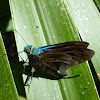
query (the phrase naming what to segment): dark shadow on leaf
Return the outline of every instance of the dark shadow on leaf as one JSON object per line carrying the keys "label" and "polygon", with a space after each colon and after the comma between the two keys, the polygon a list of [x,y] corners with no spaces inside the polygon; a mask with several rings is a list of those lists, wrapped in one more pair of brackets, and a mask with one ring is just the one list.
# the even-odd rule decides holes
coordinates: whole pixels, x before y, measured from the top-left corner
{"label": "dark shadow on leaf", "polygon": [[81,75],[76,75],[75,76],[67,77],[62,78],[64,79],[68,79],[78,77]]}

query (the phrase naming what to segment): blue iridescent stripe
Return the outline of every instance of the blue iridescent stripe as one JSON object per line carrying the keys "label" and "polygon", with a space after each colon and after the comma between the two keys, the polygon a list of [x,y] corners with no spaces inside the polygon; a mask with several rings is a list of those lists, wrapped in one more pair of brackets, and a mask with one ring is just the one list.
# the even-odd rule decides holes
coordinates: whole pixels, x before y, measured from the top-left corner
{"label": "blue iridescent stripe", "polygon": [[51,50],[53,46],[54,47],[57,45],[50,45],[52,46],[42,47],[38,48],[45,51]]}

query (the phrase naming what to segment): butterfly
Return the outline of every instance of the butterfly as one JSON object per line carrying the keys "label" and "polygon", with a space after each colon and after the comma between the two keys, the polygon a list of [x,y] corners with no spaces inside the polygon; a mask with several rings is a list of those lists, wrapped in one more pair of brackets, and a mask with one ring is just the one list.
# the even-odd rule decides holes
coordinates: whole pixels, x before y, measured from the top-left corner
{"label": "butterfly", "polygon": [[73,42],[68,42],[57,44],[46,46],[38,48],[33,47],[32,45],[28,45],[24,47],[24,52],[27,53],[29,59],[29,63],[25,63],[24,66],[25,67],[29,65],[32,65],[32,71],[31,69],[32,75],[32,77],[35,71],[39,70],[52,76],[56,78],[61,77],[61,78],[69,74],[67,73],[69,72],[66,72],[68,69],[79,64],[91,59],[95,53],[94,51],[87,48],[89,44],[89,43],[82,41],[71,41]]}

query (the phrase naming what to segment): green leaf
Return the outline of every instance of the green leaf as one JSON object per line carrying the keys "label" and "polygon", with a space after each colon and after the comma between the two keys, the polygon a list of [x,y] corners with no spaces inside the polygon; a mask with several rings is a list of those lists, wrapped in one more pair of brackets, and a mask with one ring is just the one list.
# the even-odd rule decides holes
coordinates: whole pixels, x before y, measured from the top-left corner
{"label": "green leaf", "polygon": [[93,0],[99,11],[100,13],[100,0]]}
{"label": "green leaf", "polygon": [[9,62],[6,55],[3,54],[7,54],[6,53],[2,39],[1,34],[0,35],[0,100],[18,100],[18,95],[15,84],[13,78],[9,63]]}
{"label": "green leaf", "polygon": [[[71,41],[76,41],[80,40],[78,33],[78,24],[76,27],[75,25],[71,10],[66,0],[28,0],[30,1],[24,0],[9,0],[11,11],[13,22],[14,27],[18,32],[19,33],[15,32],[16,41],[17,45],[18,51],[22,51],[23,50],[25,45],[29,44],[33,45],[34,47],[38,47],[51,44],[64,42]],[[30,87],[30,89],[28,92],[28,86],[25,86],[27,98],[30,100],[56,100],[85,100],[83,99],[90,100],[98,100],[98,95],[96,87],[90,70],[89,66],[86,62],[84,63],[68,70],[69,74],[66,78],[66,79],[57,80],[53,80],[42,78],[37,78],[33,77]],[[20,54],[23,59],[26,60],[27,58],[24,52],[23,54]],[[27,76],[23,75],[24,83],[26,80]],[[68,77],[77,76],[77,75],[81,75],[80,76],[72,78],[68,78]],[[26,40],[27,44],[25,44],[25,40]],[[87,39],[82,38],[85,40]]]}
{"label": "green leaf", "polygon": [[[89,48],[93,49],[95,52],[95,54],[93,58],[92,59],[92,60],[94,67],[100,81],[100,60],[99,62],[100,57],[99,53],[100,49],[99,43],[98,40],[99,42],[100,32],[100,14],[95,6],[93,1],[91,0],[85,0],[80,3],[80,2],[73,1],[73,2],[70,0],[68,2],[68,3],[70,6],[70,8],[73,13],[74,18],[77,26],[78,28],[78,30],[81,36],[84,41],[88,41],[90,44]],[[75,6],[73,5],[77,5],[77,7]],[[80,10],[79,8],[80,6]]]}

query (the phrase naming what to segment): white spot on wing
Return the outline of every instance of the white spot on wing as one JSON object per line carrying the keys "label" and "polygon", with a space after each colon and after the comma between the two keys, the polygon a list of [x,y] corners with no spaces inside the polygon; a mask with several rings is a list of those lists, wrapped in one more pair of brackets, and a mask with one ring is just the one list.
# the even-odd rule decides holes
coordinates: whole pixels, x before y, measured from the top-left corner
{"label": "white spot on wing", "polygon": [[67,64],[62,63],[59,68],[58,73],[62,74],[60,75],[65,75],[66,71],[70,66],[66,65]]}

